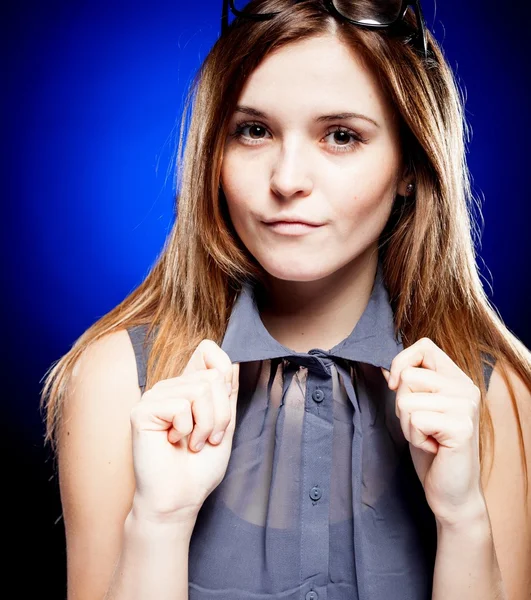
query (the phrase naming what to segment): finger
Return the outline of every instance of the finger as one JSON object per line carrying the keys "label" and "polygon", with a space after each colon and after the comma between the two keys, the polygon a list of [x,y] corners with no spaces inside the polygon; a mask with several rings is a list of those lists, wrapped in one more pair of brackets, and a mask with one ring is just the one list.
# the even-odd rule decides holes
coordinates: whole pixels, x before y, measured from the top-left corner
{"label": "finger", "polygon": [[191,414],[190,402],[184,398],[174,398],[167,399],[154,399],[147,402],[140,402],[135,406],[131,412],[131,423],[134,431],[158,431],[171,430],[176,416],[182,421],[178,431],[183,435],[187,435],[192,431],[192,427],[188,427],[186,419],[182,420],[182,415]]}
{"label": "finger", "polygon": [[446,415],[453,419],[474,418],[474,407],[463,398],[449,397],[440,394],[422,393],[415,393],[404,393],[397,396],[395,408],[395,413],[400,420],[401,428],[407,440],[416,446],[424,449],[433,445],[424,443],[429,434],[423,436],[416,434],[412,425],[412,416],[419,413],[425,413],[432,414],[437,413]]}
{"label": "finger", "polygon": [[193,430],[194,425],[192,417],[192,413],[190,403],[187,399],[181,403],[182,409],[176,411],[172,420],[171,426],[168,432],[168,441],[171,443],[176,443],[187,436],[190,435]]}
{"label": "finger", "polygon": [[232,440],[235,429],[237,410],[237,403],[239,388],[239,363],[235,363],[232,368],[232,390],[230,395],[228,404],[230,413],[230,418],[225,430],[224,434],[221,440],[218,444],[227,444],[232,445]]}
{"label": "finger", "polygon": [[437,346],[433,341],[428,338],[422,338],[411,346],[405,349],[394,358],[391,365],[390,374],[389,387],[394,390],[400,380],[400,374],[404,368],[408,366],[419,367],[435,371],[447,377],[453,377],[458,376],[462,378],[466,376],[442,349]]}
{"label": "finger", "polygon": [[[190,441],[191,447],[205,442],[207,437],[212,444],[219,444],[231,419],[231,409],[228,386],[232,392],[232,384],[226,384],[224,375],[217,370],[211,370],[213,376],[197,378],[194,382],[193,374],[186,379],[178,379],[170,383],[167,379],[165,385],[161,385],[156,388],[157,399],[168,399],[176,396],[181,396],[189,399],[192,405],[206,397],[212,402],[213,424],[210,434],[206,435],[206,429],[202,428],[208,426],[208,422],[198,423],[198,427]],[[199,414],[203,414],[200,406],[198,406]]]}
{"label": "finger", "polygon": [[409,442],[411,442],[410,419],[410,413],[407,411],[399,411],[397,408],[395,411],[400,423],[401,428],[405,438]]}
{"label": "finger", "polygon": [[412,445],[425,451],[433,454],[437,453],[439,445],[436,441],[431,435],[427,435],[421,430],[417,427],[414,426],[410,418],[409,423],[409,440]]}
{"label": "finger", "polygon": [[415,411],[428,411],[460,415],[458,414],[473,415],[473,408],[471,403],[464,398],[453,397],[440,394],[415,392],[411,393],[406,392],[397,394],[395,406],[395,413],[398,417],[401,412],[407,413],[411,413]]}
{"label": "finger", "polygon": [[193,383],[204,380],[213,381],[223,375],[219,369],[211,368],[213,369],[205,369],[187,373],[186,375],[182,375],[175,377],[161,380],[154,384],[153,388],[160,389],[171,388],[188,383]]}
{"label": "finger", "polygon": [[[190,374],[184,377],[175,378],[158,382],[152,389],[151,395],[159,400],[169,400],[177,396],[187,398],[191,404],[190,411],[194,418],[198,418],[193,434],[189,441],[190,448],[193,449],[205,443],[207,436],[212,444],[220,443],[222,436],[217,440],[212,439],[219,433],[223,434],[231,419],[231,410],[228,390],[224,375],[216,369],[212,369]],[[203,403],[206,397],[211,405],[207,411]],[[172,441],[176,441],[176,433],[171,434]],[[213,414],[213,421],[209,416]],[[232,384],[228,386],[232,389]]]}
{"label": "finger", "polygon": [[197,378],[195,381],[191,380],[178,381],[172,384],[167,383],[163,385],[156,384],[152,389],[153,397],[159,399],[177,397],[187,397],[192,401],[200,398],[203,396],[211,396],[213,386],[215,382],[219,382],[223,383],[224,376],[218,371],[212,371],[213,376]]}
{"label": "finger", "polygon": [[435,371],[419,367],[407,366],[400,372],[400,382],[397,389],[397,393],[408,392],[423,392],[440,393],[449,396],[462,397],[466,394],[469,387],[473,386],[473,382],[467,378],[466,382],[462,378],[451,377],[447,377]]}
{"label": "finger", "polygon": [[439,373],[425,368],[411,366],[407,366],[400,372],[400,382],[397,389],[397,393],[404,392],[429,392],[436,393],[441,392],[443,388],[447,385],[448,379],[443,376]]}
{"label": "finger", "polygon": [[221,440],[218,444],[232,444],[232,440],[236,423],[237,403],[239,388],[239,362],[232,365],[232,390],[229,399],[229,403],[228,403],[230,415],[229,422],[226,427],[224,434]]}
{"label": "finger", "polygon": [[[189,441],[189,447],[195,451],[201,451],[207,438],[213,445],[220,444],[227,436],[231,441],[235,426],[237,397],[239,389],[239,364],[234,364],[232,368],[230,398],[223,379],[211,382],[211,400],[207,407],[204,400],[207,395],[203,389],[202,394],[197,394],[197,387],[181,386],[181,390],[188,389],[188,397],[192,398],[191,408],[194,420],[194,428]],[[215,438],[216,434],[220,437]]]}
{"label": "finger", "polygon": [[[428,394],[420,394],[411,394],[405,399],[401,398],[399,403],[397,400],[396,414],[400,421],[402,431],[406,440],[415,446],[431,452],[439,446],[428,441],[429,436],[424,434],[413,426],[412,421],[412,415],[418,412],[425,412],[430,410],[430,406],[442,412],[443,408],[438,400],[439,396]],[[425,400],[424,404],[416,398],[419,396],[425,396]],[[418,408],[412,410],[411,406],[417,406]]]}
{"label": "finger", "polygon": [[[208,438],[209,442],[214,445],[219,444],[222,440],[231,419],[231,405],[230,394],[226,386],[224,379],[219,379],[212,384],[212,399],[214,415],[214,425],[211,433]],[[232,391],[232,383],[231,385],[231,393]]]}
{"label": "finger", "polygon": [[232,373],[232,364],[228,355],[212,340],[206,339],[201,341],[192,355],[182,374],[187,375],[197,370],[208,369],[216,369],[224,374],[228,389],[231,383]]}
{"label": "finger", "polygon": [[[231,383],[233,392],[238,390],[239,386],[240,363],[234,363],[232,366],[232,378]],[[237,396],[237,395],[238,394],[234,395],[234,400],[236,400]]]}
{"label": "finger", "polygon": [[187,375],[194,372],[206,369],[217,369],[227,375],[229,383],[232,370],[232,364],[227,354],[213,341],[208,339],[203,339],[199,344],[193,353],[183,371],[181,375]]}
{"label": "finger", "polygon": [[424,411],[417,411],[411,414],[411,425],[425,436],[431,436],[436,440],[439,445],[449,448],[458,448],[473,438],[475,431],[474,425],[472,419],[462,416],[459,418],[440,413]]}
{"label": "finger", "polygon": [[239,389],[239,383],[240,363],[234,363],[232,371],[232,390],[230,398],[231,414],[231,420],[229,425],[228,430],[234,431],[236,422],[237,405]]}
{"label": "finger", "polygon": [[213,390],[210,386],[210,393],[202,396],[191,402],[192,415],[194,422],[194,428],[189,440],[189,446],[192,451],[200,451],[211,433],[213,429],[215,421],[213,402]]}

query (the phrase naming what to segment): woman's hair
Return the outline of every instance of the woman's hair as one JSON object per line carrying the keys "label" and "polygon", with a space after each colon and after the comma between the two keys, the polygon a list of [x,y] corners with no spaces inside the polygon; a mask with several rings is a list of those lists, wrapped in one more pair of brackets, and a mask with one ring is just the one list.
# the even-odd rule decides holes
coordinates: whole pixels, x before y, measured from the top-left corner
{"label": "woman's hair", "polygon": [[[290,0],[255,0],[252,4],[256,12],[282,12],[270,20],[236,19],[211,49],[190,87],[182,117],[177,160],[177,217],[161,253],[143,282],[122,302],[83,333],[68,352],[48,370],[43,388],[41,405],[46,411],[46,441],[55,446],[61,431],[62,408],[75,362],[90,344],[111,332],[147,323],[152,343],[147,366],[147,390],[158,380],[179,376],[198,343],[206,338],[221,344],[233,304],[244,280],[264,281],[264,270],[239,240],[228,215],[226,200],[220,187],[220,173],[229,121],[246,80],[269,53],[310,37],[332,35],[354,51],[377,76],[400,121],[402,150],[407,167],[414,176],[416,192],[413,198],[397,196],[393,210],[379,241],[385,283],[395,315],[395,325],[406,347],[423,337],[431,338],[481,389],[480,452],[482,458],[495,439],[487,404],[482,362],[486,354],[497,360],[518,417],[519,437],[527,493],[527,469],[521,421],[507,366],[512,367],[531,390],[531,362],[526,347],[508,330],[486,296],[478,272],[474,242],[479,241],[473,208],[477,201],[472,194],[465,156],[468,131],[464,116],[463,99],[452,72],[435,40],[428,31],[430,58],[425,60],[404,37],[354,26],[330,16],[320,0],[294,3]],[[415,29],[414,14],[408,14],[405,23]],[[184,143],[188,112],[190,116],[188,132]]]}

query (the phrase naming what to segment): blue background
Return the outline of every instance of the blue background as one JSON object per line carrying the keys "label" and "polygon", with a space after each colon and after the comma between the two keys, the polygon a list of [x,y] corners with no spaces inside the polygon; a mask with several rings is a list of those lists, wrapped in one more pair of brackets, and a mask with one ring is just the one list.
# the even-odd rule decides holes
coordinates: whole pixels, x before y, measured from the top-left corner
{"label": "blue background", "polygon": [[[64,533],[53,462],[49,450],[43,448],[43,428],[38,406],[41,379],[51,363],[65,353],[86,328],[118,303],[141,282],[160,251],[173,220],[173,163],[178,121],[189,82],[218,35],[221,0],[185,4],[178,2],[57,2],[19,2],[3,15],[4,69],[2,100],[4,123],[2,172],[4,317],[2,347],[4,482],[9,484],[10,523],[13,527],[13,547],[37,576],[28,578],[25,585],[56,598],[64,596]],[[508,327],[530,348],[531,342],[529,264],[531,244],[528,232],[530,115],[528,58],[524,47],[525,23],[517,2],[511,6],[517,17],[505,26],[496,2],[445,0],[435,9],[433,1],[424,1],[427,24],[438,38],[467,92],[467,118],[473,129],[469,158],[476,193],[484,198],[482,209],[485,221],[479,254],[486,289]]]}

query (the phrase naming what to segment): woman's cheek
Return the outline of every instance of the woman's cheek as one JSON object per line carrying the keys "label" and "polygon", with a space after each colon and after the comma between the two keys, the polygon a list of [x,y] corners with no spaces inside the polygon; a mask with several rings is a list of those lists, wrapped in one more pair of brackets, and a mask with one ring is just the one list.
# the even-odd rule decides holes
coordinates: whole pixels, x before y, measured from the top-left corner
{"label": "woman's cheek", "polygon": [[367,190],[354,196],[344,197],[336,204],[333,217],[335,227],[347,240],[355,231],[356,237],[367,238],[367,241],[376,240],[383,230],[389,218],[394,200],[393,189],[384,190]]}

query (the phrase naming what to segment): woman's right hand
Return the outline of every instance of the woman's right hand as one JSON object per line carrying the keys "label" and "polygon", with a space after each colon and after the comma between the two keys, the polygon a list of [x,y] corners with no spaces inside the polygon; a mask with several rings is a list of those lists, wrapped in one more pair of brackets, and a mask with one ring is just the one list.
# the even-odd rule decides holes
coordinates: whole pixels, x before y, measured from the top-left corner
{"label": "woman's right hand", "polygon": [[[134,513],[155,522],[174,522],[195,520],[204,500],[221,482],[225,474],[231,452],[233,435],[235,426],[239,376],[239,364],[232,364],[229,357],[215,342],[205,339],[197,347],[180,376],[158,382],[142,396],[131,412],[133,455],[136,489],[133,504]],[[220,443],[212,439],[219,432],[225,432]],[[195,450],[199,443],[205,444],[201,450]],[[232,386],[230,394],[226,384]]]}

